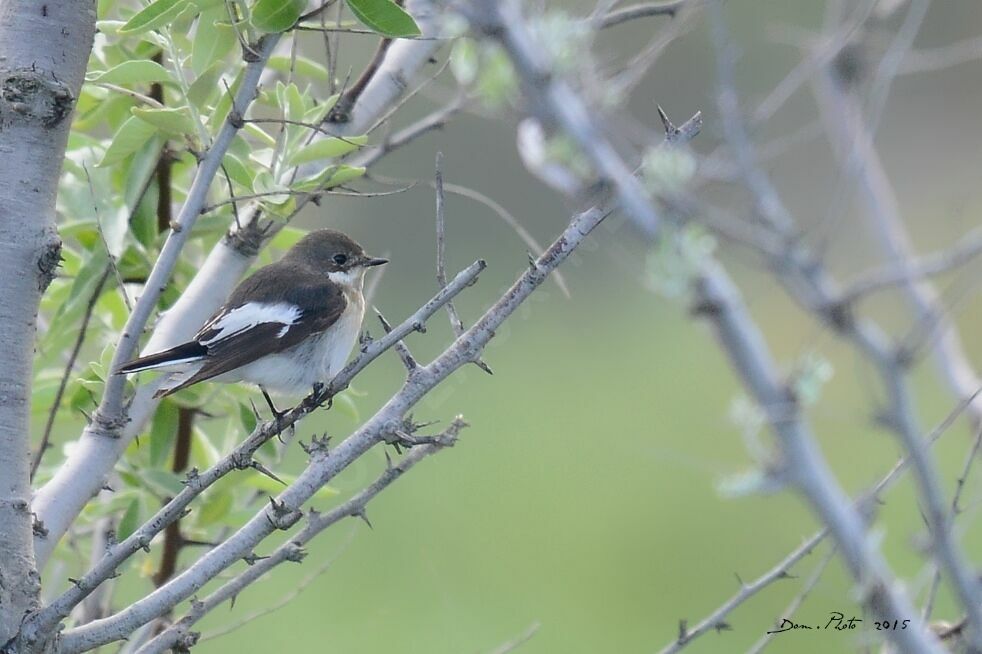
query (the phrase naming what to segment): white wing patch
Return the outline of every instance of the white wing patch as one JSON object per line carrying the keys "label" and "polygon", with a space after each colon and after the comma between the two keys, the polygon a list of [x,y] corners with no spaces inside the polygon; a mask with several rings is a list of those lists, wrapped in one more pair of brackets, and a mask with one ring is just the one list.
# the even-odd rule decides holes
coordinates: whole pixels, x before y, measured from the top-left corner
{"label": "white wing patch", "polygon": [[277,338],[282,338],[301,317],[302,311],[298,306],[287,303],[253,303],[245,304],[220,315],[211,323],[205,326],[202,331],[215,331],[215,335],[199,342],[203,345],[207,346],[253,328],[260,324],[269,323],[279,323],[284,325],[277,334]]}

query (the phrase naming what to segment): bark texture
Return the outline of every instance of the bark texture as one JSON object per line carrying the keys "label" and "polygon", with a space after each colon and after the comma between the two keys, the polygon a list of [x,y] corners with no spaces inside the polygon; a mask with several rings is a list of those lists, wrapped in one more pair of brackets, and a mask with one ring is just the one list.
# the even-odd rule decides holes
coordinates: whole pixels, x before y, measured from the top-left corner
{"label": "bark texture", "polygon": [[37,605],[39,588],[32,541],[33,523],[30,505],[29,418],[36,317],[41,295],[53,277],[60,260],[61,244],[54,226],[55,198],[70,125],[70,118],[83,78],[94,33],[95,7],[91,0],[69,0],[48,4],[27,0],[0,0],[0,298],[0,429],[0,643],[5,643],[15,634],[25,613]]}

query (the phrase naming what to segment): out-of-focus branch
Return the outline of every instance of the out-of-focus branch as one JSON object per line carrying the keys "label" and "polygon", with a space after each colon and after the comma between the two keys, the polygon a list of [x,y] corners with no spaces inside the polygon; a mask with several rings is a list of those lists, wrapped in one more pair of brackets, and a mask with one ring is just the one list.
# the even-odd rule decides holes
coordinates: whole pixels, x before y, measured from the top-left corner
{"label": "out-of-focus branch", "polygon": [[[904,271],[902,288],[920,322],[936,322],[938,337],[932,348],[932,354],[947,384],[958,397],[968,397],[981,385],[982,381],[969,363],[955,326],[945,316],[945,310],[934,288],[911,269],[917,260],[901,217],[898,201],[871,139],[855,97],[836,83],[830,74],[818,79],[817,94],[828,134],[843,165],[848,165],[848,153],[855,152],[856,161],[851,167],[851,179],[857,180],[878,242],[893,264]],[[982,425],[982,402],[970,407],[969,414],[975,426]]]}
{"label": "out-of-focus branch", "polygon": [[197,641],[198,635],[190,630],[203,616],[223,603],[237,596],[250,585],[277,566],[285,562],[300,562],[305,555],[303,547],[324,530],[349,517],[365,518],[367,504],[392,483],[425,458],[455,444],[459,433],[466,424],[459,416],[443,433],[435,437],[431,443],[414,448],[396,464],[389,463],[386,469],[376,480],[350,499],[324,514],[308,512],[307,523],[301,531],[275,550],[267,557],[255,562],[245,571],[227,582],[204,599],[193,603],[190,612],[141,648],[136,654],[162,654],[176,646],[190,646]]}
{"label": "out-of-focus branch", "polygon": [[[886,563],[867,535],[864,523],[858,512],[852,508],[817,448],[813,437],[801,416],[795,400],[787,386],[781,381],[762,336],[746,309],[735,286],[717,265],[710,263],[704,267],[697,284],[698,311],[714,325],[720,342],[740,378],[764,411],[770,426],[780,439],[782,458],[779,477],[797,487],[811,503],[812,507],[832,534],[853,576],[861,585],[863,603],[879,618],[893,620],[897,616],[915,616],[914,608],[896,582]],[[918,619],[910,629],[887,634],[905,652],[941,652],[939,644]],[[918,455],[911,451],[913,466],[918,467]]]}
{"label": "out-of-focus branch", "polygon": [[596,26],[601,29],[612,27],[641,18],[655,16],[666,16],[674,17],[684,3],[692,0],[674,0],[669,2],[639,4],[612,11],[601,17],[596,22]]}
{"label": "out-of-focus branch", "polygon": [[973,61],[982,58],[982,37],[972,37],[948,45],[929,49],[915,50],[908,52],[898,70],[898,74],[911,74],[936,71]]}
{"label": "out-of-focus branch", "polygon": [[516,637],[504,643],[492,650],[489,654],[509,654],[515,651],[528,642],[537,634],[542,624],[536,621],[530,625],[520,634]]}
{"label": "out-of-focus branch", "polygon": [[583,154],[588,157],[600,176],[610,185],[621,209],[630,214],[634,223],[650,237],[654,237],[659,228],[660,218],[641,184],[591,117],[591,112],[580,96],[552,68],[551,63],[530,32],[517,4],[510,0],[472,0],[460,8],[475,30],[500,43],[507,53],[521,80],[531,110],[544,126],[560,128],[580,147]]}
{"label": "out-of-focus branch", "polygon": [[462,110],[469,100],[465,95],[459,95],[448,104],[437,109],[417,121],[387,137],[379,145],[364,148],[350,158],[350,164],[358,166],[369,167],[386,155],[431,131],[441,129],[454,116]]}
{"label": "out-of-focus branch", "polygon": [[[724,624],[729,613],[769,585],[790,576],[790,568],[818,545],[829,533],[826,527],[814,534],[759,578],[748,585],[742,584],[737,593],[703,619],[694,627],[679,631],[679,638],[662,649],[661,654],[679,651],[700,636]],[[859,511],[864,512],[881,501],[881,496],[909,469],[909,457],[903,457],[867,492],[863,493],[854,503]],[[926,440],[927,446],[932,446],[947,432],[958,417],[962,415],[969,403],[962,401],[931,431]],[[789,608],[781,615],[788,617],[796,610],[796,603],[801,601],[811,580],[808,581]],[[759,651],[769,639],[766,635],[755,645]],[[828,560],[816,567],[815,578]],[[836,550],[831,547],[828,558],[832,557]]]}
{"label": "out-of-focus branch", "polygon": [[[960,474],[957,480],[955,492],[952,497],[950,508],[951,521],[963,510],[959,505],[971,470],[974,465],[982,445],[982,429],[979,429],[966,457]],[[934,569],[931,582],[926,599],[924,603],[923,616],[924,621],[929,620],[932,613],[935,599],[940,586],[941,578],[941,567],[936,565]]]}
{"label": "out-of-focus branch", "polygon": [[[745,308],[736,288],[720,265],[709,259],[701,267],[696,285],[700,312],[713,322],[723,348],[743,382],[767,414],[769,424],[780,440],[782,457],[780,476],[799,490],[833,535],[854,578],[862,584],[864,603],[883,620],[898,615],[915,615],[908,599],[896,585],[893,576],[879,552],[867,537],[862,517],[852,508],[818,449],[810,431],[800,416],[792,393],[781,380],[761,334]],[[570,88],[559,81],[523,25],[514,2],[499,7],[490,2],[475,0],[472,11],[464,10],[476,28],[503,45],[523,83],[530,105],[542,123],[563,129],[589,154],[601,179],[615,188],[620,209],[636,224],[654,235],[657,214],[643,189],[614,150],[607,149],[589,115],[574,110],[585,106]],[[892,640],[909,651],[938,652],[937,641],[917,622],[912,629],[889,634]],[[582,138],[586,133],[594,137],[586,143]]]}
{"label": "out-of-focus branch", "polygon": [[254,468],[253,455],[261,445],[289,428],[302,418],[348,386],[353,378],[380,355],[410,333],[420,329],[431,316],[453,297],[474,282],[485,266],[480,260],[458,274],[451,282],[412,315],[380,339],[365,344],[359,355],[346,366],[322,392],[309,398],[295,408],[272,420],[261,424],[232,452],[206,471],[189,475],[182,491],[128,537],[108,550],[96,566],[74,582],[72,587],[43,609],[26,620],[21,631],[24,638],[30,639],[53,629],[74,607],[103,582],[112,577],[121,563],[141,549],[149,548],[152,538],[180,518],[193,500],[221,478],[235,470]]}
{"label": "out-of-focus branch", "polygon": [[[955,326],[946,316],[945,310],[932,285],[909,272],[909,262],[914,259],[912,245],[901,218],[897,199],[872,142],[872,133],[868,130],[857,100],[830,73],[819,80],[818,94],[826,126],[842,164],[858,182],[878,241],[891,260],[908,269],[902,288],[914,311],[917,320],[934,324],[939,334],[930,349],[944,379],[958,398],[973,397],[982,383],[970,364]],[[899,435],[913,458],[936,557],[950,579],[966,614],[970,628],[968,638],[974,648],[982,651],[982,588],[972,567],[963,554],[952,530],[935,466],[921,444],[916,425],[911,394],[905,379],[907,352],[895,353],[885,344],[857,333],[857,343],[880,370],[891,401],[891,424]],[[982,403],[973,402],[967,410],[975,429],[982,427]]]}
{"label": "out-of-focus branch", "polygon": [[[460,367],[475,361],[500,326],[580,244],[583,240],[609,213],[604,207],[596,206],[575,216],[561,235],[542,256],[531,262],[528,268],[484,315],[429,364],[414,367],[400,390],[372,417],[334,449],[315,448],[309,464],[293,484],[225,541],[201,557],[198,561],[168,583],[114,615],[65,632],[62,636],[60,654],[76,654],[125,637],[134,630],[168,611],[238,560],[249,555],[253,548],[277,529],[287,529],[300,519],[302,506],[320,488],[375,445],[381,442],[407,443],[400,431],[405,429],[405,415],[418,401]],[[317,402],[318,395],[307,399]]]}
{"label": "out-of-focus branch", "polygon": [[[920,435],[902,360],[891,348],[889,343],[874,325],[854,320],[851,315],[835,315],[833,311],[827,317],[836,328],[847,336],[875,367],[890,398],[889,423],[900,438],[911,459],[938,559],[950,576],[967,611],[976,613],[982,626],[982,593],[968,563],[949,529],[937,469]],[[808,292],[819,299],[811,301],[812,307],[819,315],[836,306],[832,297],[837,293],[822,266],[816,261],[803,261],[803,253],[789,249],[789,253],[778,269],[791,272],[809,286]],[[764,213],[775,229],[787,232],[790,225],[789,215],[768,178],[759,170],[747,172],[747,184],[758,203],[757,210]],[[728,47],[728,37],[719,1],[711,6],[711,19],[714,24],[714,40],[720,62],[720,84],[732,86],[732,77],[728,76],[731,54]],[[910,32],[923,16],[923,4],[918,4],[909,14],[902,40],[912,39]],[[858,142],[861,135],[854,135],[848,146],[839,149],[860,152],[869,148],[867,142]],[[753,164],[752,147],[748,140],[738,140],[733,147],[747,149],[751,155],[746,159]],[[972,395],[979,385],[975,384],[970,390],[960,393],[961,398]],[[733,111],[733,106],[723,105],[722,109]],[[842,550],[847,559],[851,553]],[[891,49],[893,58],[898,57]]]}
{"label": "out-of-focus branch", "polygon": [[907,260],[900,265],[888,265],[864,274],[843,290],[842,301],[851,304],[875,292],[901,285],[905,285],[948,272],[971,262],[982,253],[982,229],[975,229],[964,236],[958,242],[948,249]]}

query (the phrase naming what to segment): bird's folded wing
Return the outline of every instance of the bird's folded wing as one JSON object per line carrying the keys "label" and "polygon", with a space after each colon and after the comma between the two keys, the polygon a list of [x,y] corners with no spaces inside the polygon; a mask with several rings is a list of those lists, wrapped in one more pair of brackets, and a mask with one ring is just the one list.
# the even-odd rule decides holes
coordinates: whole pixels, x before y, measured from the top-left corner
{"label": "bird's folded wing", "polygon": [[[338,287],[327,279],[312,275],[299,278],[295,275],[290,279],[267,276],[263,288],[250,291],[251,278],[244,281],[222,309],[198,331],[194,340],[207,349],[201,368],[181,384],[181,388],[208,379],[243,366],[268,355],[284,351],[327,329],[336,322],[345,309],[346,301]],[[279,283],[278,292],[270,292],[270,286]]]}

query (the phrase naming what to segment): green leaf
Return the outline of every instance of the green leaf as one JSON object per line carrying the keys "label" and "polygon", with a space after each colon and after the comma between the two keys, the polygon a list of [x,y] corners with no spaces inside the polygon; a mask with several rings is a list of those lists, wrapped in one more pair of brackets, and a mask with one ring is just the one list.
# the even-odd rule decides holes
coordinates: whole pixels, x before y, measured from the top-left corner
{"label": "green leaf", "polygon": [[244,433],[251,434],[258,424],[256,416],[251,407],[241,403],[238,404],[240,420],[243,426]]}
{"label": "green leaf", "polygon": [[232,51],[238,43],[233,27],[227,23],[228,17],[227,9],[224,4],[202,12],[198,18],[196,30],[192,44],[191,67],[195,74],[200,75],[216,62],[222,59]]}
{"label": "green leaf", "polygon": [[293,154],[288,160],[288,164],[295,166],[319,160],[340,157],[353,151],[366,143],[368,139],[367,135],[341,138],[333,137],[318,140],[302,148]]}
{"label": "green leaf", "polygon": [[201,504],[199,509],[195,514],[195,524],[199,527],[205,527],[213,525],[223,519],[231,510],[233,506],[233,494],[227,491],[210,493],[206,500]]}
{"label": "green leaf", "polygon": [[196,134],[197,128],[187,107],[158,109],[156,108],[134,107],[131,112],[134,116],[165,133],[175,135]]}
{"label": "green leaf", "polygon": [[245,132],[250,134],[255,137],[265,145],[271,147],[276,147],[276,139],[255,123],[250,122],[245,124],[244,129]]}
{"label": "green leaf", "polygon": [[278,232],[269,243],[270,248],[278,250],[288,250],[305,236],[309,233],[305,230],[287,225]]}
{"label": "green leaf", "polygon": [[291,197],[288,189],[274,180],[271,174],[268,170],[261,170],[256,176],[254,182],[254,189],[257,194],[264,194],[260,201],[275,205],[287,202]]}
{"label": "green leaf", "polygon": [[360,413],[356,403],[350,392],[347,391],[335,396],[333,408],[356,422],[361,422]]}
{"label": "green leaf", "polygon": [[253,176],[251,171],[236,155],[227,152],[223,160],[224,170],[232,181],[247,189],[251,192],[253,189]]}
{"label": "green leaf", "polygon": [[314,192],[329,189],[340,185],[364,175],[367,170],[363,167],[359,167],[344,165],[338,166],[328,166],[319,173],[300,181],[292,186],[292,190],[304,192]]}
{"label": "green leaf", "polygon": [[319,124],[338,101],[340,94],[334,94],[321,103],[310,108],[305,114],[303,118],[304,123]]}
{"label": "green leaf", "polygon": [[290,28],[297,22],[306,6],[306,0],[258,0],[251,10],[251,21],[254,27],[265,32],[281,32]]}
{"label": "green leaf", "polygon": [[347,0],[347,4],[356,17],[371,30],[388,37],[409,37],[418,36],[422,33],[411,15],[390,0]]}
{"label": "green leaf", "polygon": [[142,524],[141,515],[141,500],[137,497],[133,497],[129,502],[116,528],[116,535],[118,540],[123,540],[129,536]]}
{"label": "green leaf", "polygon": [[166,463],[172,450],[178,425],[179,408],[171,399],[164,399],[158,407],[152,419],[150,433],[150,465],[155,468],[162,468]]}
{"label": "green leaf", "polygon": [[[247,476],[244,480],[245,485],[269,494],[275,496],[284,490],[285,486],[261,473],[254,473]],[[328,499],[338,495],[339,491],[331,487],[325,486],[320,489],[314,494],[313,499]],[[297,478],[292,475],[282,474],[276,473],[287,485],[292,484]]]}
{"label": "green leaf", "polygon": [[174,81],[172,74],[160,64],[151,60],[130,60],[119,64],[106,71],[87,76],[86,81],[92,83],[108,83],[120,85],[124,84],[162,82],[170,82]]}
{"label": "green leaf", "polygon": [[[193,0],[194,2],[201,11],[205,11],[213,8],[219,6],[225,7],[225,0]],[[227,9],[225,15],[227,18]]]}
{"label": "green leaf", "polygon": [[138,150],[157,133],[158,128],[132,115],[120,127],[114,135],[111,143],[96,167],[104,167],[112,165],[121,161],[134,152]]}
{"label": "green leaf", "polygon": [[188,0],[155,0],[127,21],[119,30],[119,34],[127,35],[141,33],[161,27],[170,23],[181,13],[188,4]]}
{"label": "green leaf", "polygon": [[267,67],[278,72],[285,73],[289,73],[292,68],[297,75],[308,77],[317,81],[327,81],[329,78],[329,72],[327,68],[315,61],[298,55],[294,61],[290,56],[282,55],[278,55],[269,57]]}
{"label": "green leaf", "polygon": [[194,431],[194,437],[192,441],[192,460],[201,468],[205,468],[213,466],[222,458],[220,450],[212,443],[206,432],[196,427]]}
{"label": "green leaf", "polygon": [[180,478],[176,474],[166,470],[155,468],[140,471],[140,475],[143,485],[161,497],[172,497],[177,495],[183,490],[184,486]]}
{"label": "green leaf", "polygon": [[58,310],[55,316],[56,321],[53,327],[57,327],[75,324],[71,321],[82,313],[83,307],[87,304],[105,271],[108,264],[108,259],[105,249],[100,244],[90,255],[78,272],[74,280],[66,301]]}
{"label": "green leaf", "polygon": [[217,62],[196,78],[191,84],[188,90],[187,96],[188,102],[202,111],[206,109],[218,92],[224,90],[220,84],[221,76],[224,71],[224,67],[221,62]]}

